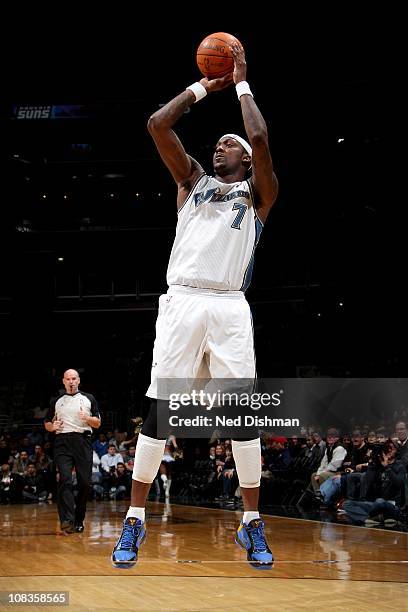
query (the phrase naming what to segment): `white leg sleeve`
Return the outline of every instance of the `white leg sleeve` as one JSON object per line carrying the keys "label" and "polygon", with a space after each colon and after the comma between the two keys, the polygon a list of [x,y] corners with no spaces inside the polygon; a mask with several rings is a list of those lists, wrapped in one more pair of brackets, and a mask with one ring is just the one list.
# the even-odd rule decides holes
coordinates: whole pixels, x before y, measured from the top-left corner
{"label": "white leg sleeve", "polygon": [[157,473],[163,456],[166,440],[160,440],[146,436],[140,433],[138,437],[134,461],[134,465],[132,479],[148,484],[152,483]]}
{"label": "white leg sleeve", "polygon": [[247,441],[238,441],[232,440],[232,450],[240,486],[244,488],[255,488],[260,486],[261,472],[261,453],[260,438]]}

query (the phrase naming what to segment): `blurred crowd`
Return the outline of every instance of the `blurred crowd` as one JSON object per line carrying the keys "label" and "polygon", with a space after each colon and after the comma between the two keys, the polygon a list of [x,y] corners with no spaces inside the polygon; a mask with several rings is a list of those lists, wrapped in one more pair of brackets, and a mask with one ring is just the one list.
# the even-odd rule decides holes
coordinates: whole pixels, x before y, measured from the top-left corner
{"label": "blurred crowd", "polygon": [[[373,431],[367,426],[355,429],[349,434],[339,432],[333,427],[322,433],[315,427],[308,428],[304,437],[293,436],[289,438],[264,432],[261,436],[262,466],[260,500],[264,506],[310,507],[316,510],[329,512],[358,524],[383,524],[391,526],[405,521],[408,496],[408,430],[406,421],[399,420],[389,432],[383,427]],[[211,440],[178,440],[173,436],[168,437],[162,463],[151,490],[151,496],[157,499],[170,497],[170,486],[173,481],[172,496],[193,503],[204,500],[226,507],[240,507],[241,496],[230,439],[219,439],[216,431]],[[51,503],[56,497],[56,489],[59,476],[53,461],[53,434],[49,434],[39,422],[28,432],[13,430],[0,432],[0,503]],[[132,424],[131,433],[117,430],[95,432],[93,440],[93,463],[90,496],[96,500],[129,499],[137,439],[142,422],[138,417]],[[73,485],[75,491],[76,475],[73,469]]]}

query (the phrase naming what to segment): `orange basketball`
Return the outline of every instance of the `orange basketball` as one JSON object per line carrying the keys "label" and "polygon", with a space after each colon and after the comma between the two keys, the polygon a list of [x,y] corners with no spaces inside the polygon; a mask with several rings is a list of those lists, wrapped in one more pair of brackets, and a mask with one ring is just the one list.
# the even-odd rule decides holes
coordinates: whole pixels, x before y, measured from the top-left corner
{"label": "orange basketball", "polygon": [[237,38],[225,32],[218,32],[209,35],[202,40],[197,50],[196,57],[197,64],[200,71],[203,75],[210,79],[219,78],[233,71],[234,63],[230,47],[233,42],[239,42]]}

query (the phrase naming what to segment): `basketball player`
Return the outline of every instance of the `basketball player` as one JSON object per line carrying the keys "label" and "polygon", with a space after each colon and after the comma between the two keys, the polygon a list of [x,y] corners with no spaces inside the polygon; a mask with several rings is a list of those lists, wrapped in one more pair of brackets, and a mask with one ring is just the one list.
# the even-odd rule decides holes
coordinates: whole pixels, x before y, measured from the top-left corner
{"label": "basketball player", "polygon": [[[153,115],[148,121],[148,128],[163,161],[171,173],[177,185],[178,225],[167,271],[168,293],[160,297],[153,358],[152,379],[147,394],[152,399],[150,412],[138,440],[133,473],[131,504],[125,519],[122,533],[112,553],[112,563],[119,567],[132,566],[137,560],[138,550],[145,537],[145,504],[148,493],[162,459],[166,440],[157,439],[157,378],[195,379],[205,359],[212,378],[255,379],[255,363],[250,308],[243,294],[250,282],[254,252],[264,223],[277,196],[278,186],[269,149],[267,128],[246,80],[246,64],[244,50],[239,43],[231,47],[234,60],[234,74],[211,80],[204,78],[190,86]],[[213,158],[214,176],[208,176],[198,162],[188,155],[172,128],[188,108],[209,94],[227,87],[235,83],[248,142],[236,134],[225,134],[217,142]],[[247,559],[256,567],[271,568],[274,559],[265,539],[264,524],[258,513],[258,504],[261,469],[260,439],[231,441],[244,505],[244,514],[235,539],[247,552]],[[251,168],[251,178],[245,178]]]}

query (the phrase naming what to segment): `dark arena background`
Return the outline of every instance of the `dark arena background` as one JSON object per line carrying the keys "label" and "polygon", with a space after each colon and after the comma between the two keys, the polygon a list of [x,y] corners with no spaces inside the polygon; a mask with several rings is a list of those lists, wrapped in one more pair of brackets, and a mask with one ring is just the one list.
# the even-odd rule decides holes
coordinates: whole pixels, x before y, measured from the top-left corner
{"label": "dark arena background", "polygon": [[[0,610],[18,604],[37,608],[29,593],[68,593],[71,610],[156,610],[171,606],[183,610],[308,610],[329,603],[332,610],[356,610],[394,610],[407,596],[407,531],[408,373],[406,291],[406,195],[402,188],[406,114],[398,15],[373,14],[310,15],[274,15],[273,20],[251,6],[233,19],[192,19],[189,27],[174,24],[156,7],[158,26],[116,11],[112,19],[105,13],[100,23],[77,20],[61,29],[64,16],[49,16],[51,25],[17,27],[5,54],[0,101],[1,151],[0,302],[0,445],[2,470],[0,514]],[[353,521],[343,505],[359,498],[346,484],[326,497],[313,490],[310,477],[321,465],[328,430],[315,420],[299,436],[265,435],[262,440],[261,511],[276,561],[270,573],[253,570],[232,540],[243,510],[229,439],[177,439],[171,491],[159,474],[152,487],[147,508],[148,538],[136,567],[124,572],[111,567],[110,556],[129,504],[131,466],[124,492],[104,474],[92,484],[83,534],[66,534],[60,531],[56,505],[56,477],[52,459],[54,434],[47,434],[42,423],[51,398],[61,390],[64,370],[75,367],[81,377],[81,389],[96,396],[101,414],[103,432],[130,466],[132,459],[123,443],[134,438],[135,418],[145,419],[159,295],[166,292],[166,269],[176,227],[176,188],[147,131],[147,120],[154,111],[200,78],[194,53],[205,35],[218,31],[229,32],[240,39],[246,50],[247,78],[268,127],[270,147],[280,190],[257,247],[252,282],[246,294],[253,316],[258,378],[318,378],[393,379],[396,392],[383,403],[374,423],[359,419],[358,410],[348,431],[338,431],[338,441],[348,453],[337,473],[356,472],[356,451],[368,449],[367,462],[381,480],[382,453],[393,446],[406,471],[400,488],[388,494],[396,513]],[[244,135],[241,112],[233,86],[192,106],[174,128],[188,152],[210,172],[214,144],[226,131]],[[35,490],[25,488],[26,469],[18,463],[25,448],[43,481]],[[7,488],[7,468],[20,484]],[[35,445],[42,447],[42,464],[36,464]]]}

